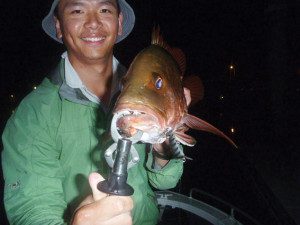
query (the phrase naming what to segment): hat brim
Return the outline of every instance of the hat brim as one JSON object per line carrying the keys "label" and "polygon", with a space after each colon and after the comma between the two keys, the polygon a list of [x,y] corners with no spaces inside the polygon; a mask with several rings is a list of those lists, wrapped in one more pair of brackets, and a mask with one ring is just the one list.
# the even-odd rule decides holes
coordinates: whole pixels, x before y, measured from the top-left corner
{"label": "hat brim", "polygon": [[[117,36],[116,43],[120,42],[121,41],[127,37],[131,32],[134,26],[135,22],[135,15],[133,10],[128,3],[124,0],[118,0],[120,8],[120,10],[122,13],[123,17],[122,34]],[[52,4],[51,8],[47,16],[43,19],[42,23],[42,27],[46,34],[48,35],[56,41],[60,43],[63,43],[61,39],[57,38],[56,34],[56,30],[54,16],[54,11],[56,7],[58,4],[59,0],[54,0]]]}

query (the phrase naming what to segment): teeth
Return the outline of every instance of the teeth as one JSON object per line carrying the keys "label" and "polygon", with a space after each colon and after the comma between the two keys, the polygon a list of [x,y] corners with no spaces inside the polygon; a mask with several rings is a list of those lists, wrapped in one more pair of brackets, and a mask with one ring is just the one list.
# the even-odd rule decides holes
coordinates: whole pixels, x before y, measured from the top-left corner
{"label": "teeth", "polygon": [[95,37],[91,38],[85,37],[87,38],[82,38],[82,40],[86,41],[95,42],[100,41],[105,39],[105,37]]}

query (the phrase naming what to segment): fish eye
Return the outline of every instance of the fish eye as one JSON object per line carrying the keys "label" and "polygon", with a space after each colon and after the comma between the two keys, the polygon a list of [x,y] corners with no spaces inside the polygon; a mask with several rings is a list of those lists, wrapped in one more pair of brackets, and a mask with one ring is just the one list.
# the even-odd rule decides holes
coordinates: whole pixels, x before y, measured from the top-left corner
{"label": "fish eye", "polygon": [[155,85],[156,89],[161,89],[163,84],[163,81],[161,77],[158,77],[155,82]]}

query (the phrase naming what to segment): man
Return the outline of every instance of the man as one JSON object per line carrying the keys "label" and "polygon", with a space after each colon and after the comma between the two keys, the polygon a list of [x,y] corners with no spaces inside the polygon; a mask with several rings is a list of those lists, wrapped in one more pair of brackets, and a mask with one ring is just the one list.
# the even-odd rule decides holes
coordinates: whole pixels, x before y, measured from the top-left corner
{"label": "man", "polygon": [[[109,125],[109,113],[121,85],[120,80],[126,71],[113,55],[114,44],[119,42],[129,35],[134,25],[135,17],[132,8],[123,0],[54,0],[49,13],[43,21],[43,28],[47,34],[55,40],[64,44],[67,50],[63,55],[58,67],[44,79],[41,85],[23,100],[14,114],[9,120],[2,137],[4,148],[2,160],[5,182],[4,202],[9,221],[13,224],[91,224],[129,224],[133,223],[139,225],[156,224],[158,213],[154,194],[149,184],[158,189],[166,189],[174,187],[181,176],[183,167],[181,160],[158,158],[145,150],[145,145],[140,144],[136,146],[141,161],[128,171],[128,182],[135,190],[133,198],[127,197],[109,196],[97,190],[97,184],[103,179],[101,175],[92,171],[97,171],[107,178],[109,169],[103,155],[107,145],[104,137]],[[154,148],[162,155],[167,146],[158,145]]]}

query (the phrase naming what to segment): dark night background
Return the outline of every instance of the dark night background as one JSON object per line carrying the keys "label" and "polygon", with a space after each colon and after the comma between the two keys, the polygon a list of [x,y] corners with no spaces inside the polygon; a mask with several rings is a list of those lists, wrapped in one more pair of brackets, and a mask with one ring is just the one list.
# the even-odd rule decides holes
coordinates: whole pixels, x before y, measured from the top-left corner
{"label": "dark night background", "polygon": [[[127,67],[135,55],[150,43],[150,36],[153,25],[159,24],[165,40],[172,46],[180,47],[187,55],[187,74],[197,74],[202,79],[205,89],[203,101],[192,107],[190,112],[215,125],[233,138],[240,148],[235,150],[219,137],[205,133],[190,131],[199,142],[195,147],[186,149],[186,154],[195,160],[186,162],[184,176],[176,190],[186,195],[192,187],[196,187],[221,198],[241,209],[265,225],[292,224],[300,223],[300,143],[299,139],[300,83],[300,0],[271,0],[267,1],[251,0],[192,0],[188,1],[150,0],[138,1],[128,0],[136,12],[136,24],[132,34],[125,40],[116,46],[116,56]],[[39,84],[48,71],[55,65],[64,50],[62,46],[53,41],[44,34],[41,28],[41,20],[48,12],[52,1],[25,1],[15,0],[1,4],[1,27],[0,64],[1,134],[6,121],[23,97]],[[3,224],[7,224],[2,205],[1,212]],[[228,65],[233,65],[234,69],[230,70]],[[235,128],[234,134],[229,130]]]}

